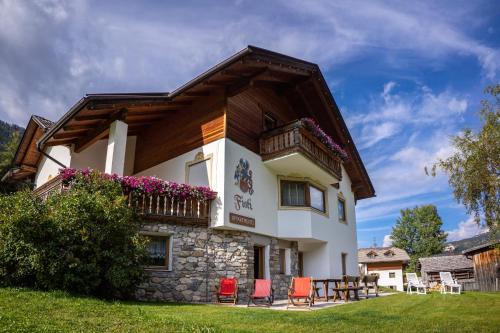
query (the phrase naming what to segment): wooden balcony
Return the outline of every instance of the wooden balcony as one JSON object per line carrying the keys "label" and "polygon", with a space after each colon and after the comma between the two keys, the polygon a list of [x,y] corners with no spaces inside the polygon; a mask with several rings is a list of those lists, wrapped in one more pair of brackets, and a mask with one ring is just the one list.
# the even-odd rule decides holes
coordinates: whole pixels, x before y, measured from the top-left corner
{"label": "wooden balcony", "polygon": [[[149,220],[166,220],[184,223],[208,225],[210,220],[210,208],[212,200],[199,200],[192,198],[181,200],[176,199],[163,195],[139,195],[131,193],[127,195],[127,204],[131,207],[140,215]],[[34,190],[34,194],[44,200],[50,195],[54,193],[59,193],[69,188],[64,186],[61,177],[57,176]]]}
{"label": "wooden balcony", "polygon": [[337,156],[320,141],[307,130],[299,120],[276,129],[263,133],[260,140],[260,152],[263,161],[266,161],[287,156],[296,153],[300,153],[339,181],[341,180],[341,159]]}
{"label": "wooden balcony", "polygon": [[162,219],[174,220],[185,223],[201,224],[208,225],[210,218],[210,208],[212,200],[199,200],[194,198],[190,198],[182,200],[166,196],[167,195],[144,195],[146,194],[140,195],[132,193],[128,195],[128,204],[135,209],[137,213],[143,216],[147,219],[154,220],[164,220]]}

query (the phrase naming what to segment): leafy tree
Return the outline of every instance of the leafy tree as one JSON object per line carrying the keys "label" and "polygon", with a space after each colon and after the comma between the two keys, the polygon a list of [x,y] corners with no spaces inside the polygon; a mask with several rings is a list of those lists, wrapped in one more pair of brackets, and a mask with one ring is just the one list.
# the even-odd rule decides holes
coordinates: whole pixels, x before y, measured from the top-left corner
{"label": "leafy tree", "polygon": [[500,85],[486,87],[485,93],[489,94],[491,100],[486,99],[482,101],[482,108],[480,112],[482,127],[478,134],[469,129],[464,129],[462,134],[452,137],[455,153],[448,158],[439,160],[431,169],[434,176],[437,168],[442,169],[449,177],[449,184],[453,188],[455,199],[466,207],[469,214],[473,214],[479,224],[481,215],[492,232],[492,236],[499,233],[500,205],[500,91]]}
{"label": "leafy tree", "polygon": [[132,295],[137,285],[143,281],[145,272],[142,266],[146,259],[146,240],[139,235],[139,222],[132,209],[128,207],[120,186],[113,182],[97,177],[92,177],[89,181],[77,178],[70,191],[59,194],[53,194],[44,202],[33,196],[31,192],[22,191],[9,195],[0,196],[0,284],[15,286],[27,286],[45,289],[61,289],[76,293],[109,298],[126,298]]}
{"label": "leafy tree", "polygon": [[[21,136],[19,131],[12,131],[9,138],[0,148],[0,179],[5,175],[12,166],[12,161],[16,152],[20,140],[20,136]],[[0,182],[0,192],[6,193],[7,192],[11,192],[15,190],[17,186],[13,184],[7,184],[3,182]]]}
{"label": "leafy tree", "polygon": [[441,229],[442,223],[440,216],[438,215],[437,208],[433,205],[418,206],[412,209],[408,208],[401,211],[401,216],[397,219],[395,227],[393,227],[391,237],[393,241],[393,246],[406,250],[410,257],[410,261],[408,269],[412,271],[416,271],[418,260],[420,257],[424,257],[439,253],[443,250],[447,234]]}

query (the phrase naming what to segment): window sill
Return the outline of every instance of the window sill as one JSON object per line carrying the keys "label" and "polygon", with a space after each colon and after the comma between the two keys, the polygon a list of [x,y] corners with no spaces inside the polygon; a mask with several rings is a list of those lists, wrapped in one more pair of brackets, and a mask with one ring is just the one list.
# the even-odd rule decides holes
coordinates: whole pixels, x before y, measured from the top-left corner
{"label": "window sill", "polygon": [[302,206],[279,206],[279,210],[290,210],[307,211],[316,213],[316,214],[324,216],[328,218],[330,216],[325,212],[323,212],[319,210],[312,207]]}
{"label": "window sill", "polygon": [[163,272],[170,272],[174,271],[172,269],[168,269],[164,267],[156,267],[152,266],[154,267],[144,267],[144,270],[148,271]]}

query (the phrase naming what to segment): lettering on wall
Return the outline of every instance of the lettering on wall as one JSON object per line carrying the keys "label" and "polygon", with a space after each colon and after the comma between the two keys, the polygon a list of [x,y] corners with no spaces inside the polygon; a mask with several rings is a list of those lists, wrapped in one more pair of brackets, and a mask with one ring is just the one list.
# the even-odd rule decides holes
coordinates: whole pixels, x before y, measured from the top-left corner
{"label": "lettering on wall", "polygon": [[[251,199],[249,196],[252,196],[254,192],[253,185],[253,180],[252,178],[253,174],[249,163],[247,159],[240,158],[235,170],[234,178],[236,187],[237,185],[243,194],[234,194],[234,205],[236,210],[239,211],[243,208],[244,209],[253,210]],[[245,194],[249,194],[248,198]]]}
{"label": "lettering on wall", "polygon": [[232,213],[229,214],[229,219],[231,223],[245,226],[254,228],[255,226],[255,219],[248,217]]}

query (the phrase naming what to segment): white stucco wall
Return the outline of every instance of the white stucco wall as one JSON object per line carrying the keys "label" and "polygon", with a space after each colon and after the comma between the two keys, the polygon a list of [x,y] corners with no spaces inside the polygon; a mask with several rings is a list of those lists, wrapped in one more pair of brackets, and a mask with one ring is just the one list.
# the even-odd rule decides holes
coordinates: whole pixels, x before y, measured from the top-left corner
{"label": "white stucco wall", "polygon": [[[105,168],[108,139],[97,141],[86,149],[79,153],[71,152],[71,168],[81,169],[90,168],[104,172]],[[127,143],[125,157],[124,175],[132,175],[134,166],[136,142],[136,136],[129,136],[127,139]]]}
{"label": "white stucco wall", "polygon": [[212,225],[223,225],[223,210],[222,203],[224,199],[224,175],[225,168],[224,164],[225,144],[225,139],[218,140],[159,164],[134,175],[139,176],[155,176],[164,180],[182,183],[186,183],[186,163],[193,161],[198,153],[202,152],[205,157],[211,156],[211,170],[207,171],[210,176],[210,184],[211,189],[217,192],[217,198],[212,205],[211,215],[211,221]]}
{"label": "white stucco wall", "polygon": [[[397,291],[403,291],[403,274],[402,269],[389,269],[385,270],[369,270],[369,273],[375,273],[379,274],[379,278],[378,285],[388,287],[395,286]],[[389,274],[390,273],[395,273],[395,277],[390,279]]]}
{"label": "white stucco wall", "polygon": [[[297,174],[279,174],[279,170],[268,168],[262,161],[260,156],[230,140],[226,140],[226,177],[224,209],[224,226],[234,229],[244,230],[289,240],[299,241],[299,250],[304,252],[304,274],[315,277],[339,277],[342,273],[342,253],[347,253],[346,264],[347,275],[358,275],[356,224],[354,196],[351,190],[351,183],[346,171],[342,169],[343,176],[338,189],[317,179],[312,180],[327,188],[328,195],[327,216],[311,210],[295,210],[279,209],[278,198],[279,185],[278,176],[301,176]],[[241,157],[249,162],[252,173],[254,194],[243,193],[234,180],[234,172]],[[229,213],[234,213],[255,219],[255,228],[229,223]],[[337,204],[338,196],[341,191],[346,203],[347,224],[339,222]],[[244,201],[250,199],[252,204],[252,209],[244,208],[236,209],[234,197],[235,193],[243,196]]]}
{"label": "white stucco wall", "polygon": [[[39,187],[49,180],[58,175],[61,166],[56,163],[48,158],[46,156],[42,155],[35,178],[35,187]],[[66,166],[69,166],[71,161],[71,157],[69,148],[62,146],[54,146],[46,148],[45,153],[52,157]]]}

